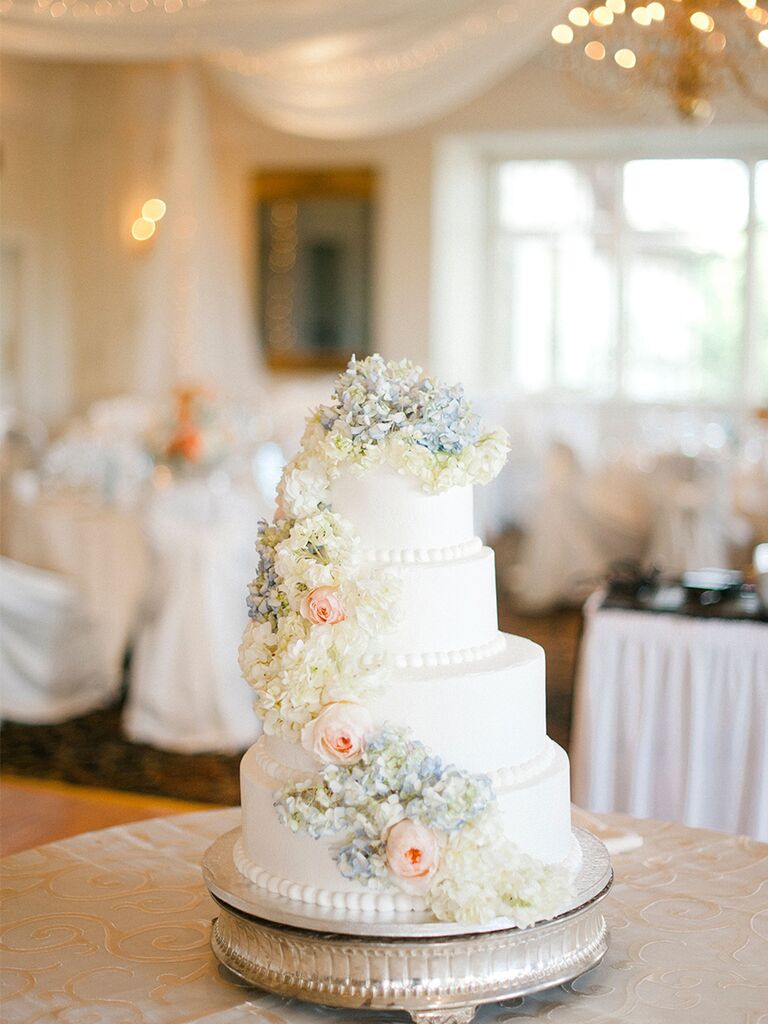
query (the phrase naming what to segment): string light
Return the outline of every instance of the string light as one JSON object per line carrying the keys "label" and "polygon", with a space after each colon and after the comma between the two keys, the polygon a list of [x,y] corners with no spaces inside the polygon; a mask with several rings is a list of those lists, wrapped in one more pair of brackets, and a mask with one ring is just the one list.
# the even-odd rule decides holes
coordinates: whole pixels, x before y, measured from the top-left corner
{"label": "string light", "polygon": [[633,51],[627,48],[621,48],[615,53],[614,58],[615,62],[621,67],[625,69],[631,69],[635,67],[636,63],[636,57]]}
{"label": "string light", "polygon": [[555,42],[566,45],[572,42],[574,37],[573,29],[568,24],[557,24],[552,30],[552,37]]}
{"label": "string light", "polygon": [[[30,6],[36,15],[49,17],[56,19],[66,16],[80,17],[88,15],[101,19],[115,19],[122,15],[137,15],[149,9],[151,0],[35,0]],[[153,0],[151,6],[171,16],[185,9],[190,11],[199,8],[205,4],[208,0]],[[0,14],[10,11],[14,4],[14,0],[0,0]]]}

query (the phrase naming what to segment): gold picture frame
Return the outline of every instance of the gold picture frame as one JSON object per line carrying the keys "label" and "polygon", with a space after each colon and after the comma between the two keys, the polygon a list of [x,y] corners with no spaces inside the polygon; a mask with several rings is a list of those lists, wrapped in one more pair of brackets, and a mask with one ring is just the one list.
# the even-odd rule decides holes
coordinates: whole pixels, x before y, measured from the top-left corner
{"label": "gold picture frame", "polygon": [[256,256],[257,312],[261,342],[268,367],[280,370],[331,370],[343,367],[353,353],[363,356],[373,350],[372,325],[373,237],[377,174],[370,168],[333,168],[329,169],[275,169],[260,171],[254,176],[253,189],[257,230]]}

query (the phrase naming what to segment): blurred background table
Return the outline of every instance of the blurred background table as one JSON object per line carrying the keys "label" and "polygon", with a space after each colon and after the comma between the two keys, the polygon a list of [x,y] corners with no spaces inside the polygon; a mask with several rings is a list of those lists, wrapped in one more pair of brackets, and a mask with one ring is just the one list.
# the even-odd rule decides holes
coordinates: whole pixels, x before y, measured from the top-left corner
{"label": "blurred background table", "polygon": [[[286,1001],[240,984],[220,970],[209,948],[210,924],[217,911],[203,884],[199,866],[204,850],[219,834],[239,824],[238,808],[144,821],[84,835],[8,857],[2,862],[5,894],[3,961],[7,979],[4,996],[5,1020],[18,1024],[44,1019],[93,1019],[105,1024],[152,1020],[153,1024],[240,1024],[245,1020],[268,1024],[328,1023],[373,1024],[407,1020],[403,1014],[335,1010]],[[612,815],[601,820],[634,829],[644,838],[643,847],[615,856],[616,884],[604,907],[612,936],[605,962],[575,982],[528,998],[481,1009],[478,1024],[531,1020],[595,1024],[621,1020],[625,1024],[718,1024],[759,1019],[768,1003],[766,904],[758,895],[768,869],[768,846],[747,839]]]}
{"label": "blurred background table", "polygon": [[595,593],[585,605],[585,625],[576,684],[571,754],[574,801],[593,812],[617,811],[750,835],[760,840],[768,840],[768,623],[754,619],[690,615],[603,607],[604,593]]}

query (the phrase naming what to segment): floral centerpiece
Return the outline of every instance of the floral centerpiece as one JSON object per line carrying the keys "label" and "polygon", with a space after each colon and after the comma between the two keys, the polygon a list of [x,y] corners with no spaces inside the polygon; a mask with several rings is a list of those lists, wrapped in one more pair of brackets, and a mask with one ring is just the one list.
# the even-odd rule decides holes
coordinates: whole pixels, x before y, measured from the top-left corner
{"label": "floral centerpiece", "polygon": [[209,387],[196,384],[177,387],[173,393],[173,408],[153,425],[147,437],[147,446],[156,463],[163,464],[178,472],[193,472],[210,470],[222,462],[232,451],[235,441],[233,430],[225,410]]}
{"label": "floral centerpiece", "polygon": [[309,416],[300,452],[286,467],[279,485],[275,522],[259,524],[257,573],[248,596],[249,620],[240,649],[241,672],[256,692],[256,706],[266,733],[303,746],[318,766],[314,774],[275,793],[275,808],[286,828],[315,837],[336,837],[334,857],[341,875],[373,889],[393,887],[417,896],[441,920],[479,922],[505,916],[521,927],[554,913],[568,895],[570,881],[566,869],[545,865],[520,852],[504,833],[491,779],[446,764],[406,730],[375,724],[367,705],[386,678],[387,662],[379,637],[398,622],[398,579],[391,571],[363,562],[353,528],[329,505],[330,484],[343,465],[359,473],[382,463],[415,477],[429,493],[492,479],[501,469],[509,448],[503,430],[486,431],[458,386],[448,387],[428,377],[409,361],[389,362],[373,356],[351,363],[338,380],[330,402]]}

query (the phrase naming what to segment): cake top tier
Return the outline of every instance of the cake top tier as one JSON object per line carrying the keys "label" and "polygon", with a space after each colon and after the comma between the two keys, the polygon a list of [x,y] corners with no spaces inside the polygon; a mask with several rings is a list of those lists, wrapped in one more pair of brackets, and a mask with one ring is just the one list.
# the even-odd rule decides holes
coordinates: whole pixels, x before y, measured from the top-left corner
{"label": "cake top tier", "polygon": [[[278,516],[298,516],[331,501],[327,486],[346,469],[361,473],[375,466],[385,466],[412,477],[423,490],[433,494],[492,480],[502,468],[509,448],[507,434],[501,429],[487,430],[472,409],[460,385],[448,386],[428,376],[410,361],[388,362],[376,354],[359,361],[353,358],[338,379],[328,404],[320,406],[309,417],[299,453],[287,466],[278,493]],[[321,476],[326,481],[325,490],[319,485]]]}

